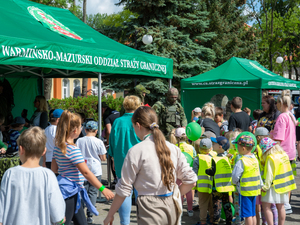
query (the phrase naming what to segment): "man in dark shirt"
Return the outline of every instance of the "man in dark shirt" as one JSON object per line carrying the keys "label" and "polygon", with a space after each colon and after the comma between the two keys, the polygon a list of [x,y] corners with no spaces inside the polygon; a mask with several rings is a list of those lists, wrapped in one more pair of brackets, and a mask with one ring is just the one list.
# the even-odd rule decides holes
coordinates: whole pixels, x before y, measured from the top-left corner
{"label": "man in dark shirt", "polygon": [[234,97],[231,104],[231,109],[233,113],[230,117],[228,123],[229,121],[229,125],[228,128],[230,132],[236,128],[239,128],[244,131],[249,131],[250,127],[250,116],[245,112],[241,110],[242,106],[242,99],[239,97]]}
{"label": "man in dark shirt", "polygon": [[[109,144],[109,138],[111,131],[112,126],[115,120],[120,117],[120,113],[117,111],[108,107],[108,105],[104,102],[102,102],[102,112],[104,125],[105,129],[106,145],[107,147]],[[117,179],[113,163],[112,158],[109,158],[111,167],[112,173],[114,177],[114,181],[116,184],[117,180]]]}

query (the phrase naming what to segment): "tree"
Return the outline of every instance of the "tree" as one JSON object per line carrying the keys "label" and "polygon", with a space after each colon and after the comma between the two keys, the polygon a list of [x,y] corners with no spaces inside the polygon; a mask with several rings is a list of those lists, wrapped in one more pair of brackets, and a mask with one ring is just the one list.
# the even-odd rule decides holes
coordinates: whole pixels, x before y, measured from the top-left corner
{"label": "tree", "polygon": [[[122,31],[116,31],[114,35],[105,33],[110,37],[127,44],[134,48],[136,41],[138,49],[148,53],[159,56],[173,59],[173,73],[174,77],[173,82],[174,86],[179,87],[180,79],[189,77],[200,74],[213,68],[213,62],[215,58],[215,54],[211,49],[204,46],[207,41],[216,36],[215,32],[208,32],[204,30],[209,26],[208,12],[203,9],[203,4],[201,0],[180,0],[176,1],[166,0],[155,1],[143,0],[121,0],[119,4],[125,4],[125,9],[137,14],[137,17],[123,23]],[[153,85],[152,93],[161,93],[162,90],[166,92],[168,86],[167,81],[163,81],[159,79],[155,80],[151,79],[151,82],[143,83],[148,87]],[[142,37],[147,31],[144,26],[148,27],[148,34],[152,35],[153,39],[153,43],[145,46],[142,42]],[[133,87],[133,81],[128,81],[123,84]],[[110,80],[105,80],[104,85],[114,82]]]}
{"label": "tree", "polygon": [[209,27],[206,31],[214,32],[218,35],[209,40],[205,44],[205,46],[214,50],[216,57],[214,64],[216,66],[223,64],[233,56],[251,59],[255,59],[255,55],[257,47],[258,38],[254,35],[255,31],[252,27],[247,25],[247,21],[249,20],[249,15],[245,14],[245,0],[203,0],[205,4],[205,8],[209,13],[210,22]]}
{"label": "tree", "polygon": [[[282,74],[283,68],[284,68],[288,71],[290,80],[292,77],[293,68],[296,74],[296,79],[299,80],[299,76],[297,68],[300,62],[299,54],[300,36],[300,10],[299,8],[300,0],[249,0],[248,4],[253,13],[253,19],[255,19],[254,27],[256,28],[256,35],[260,37],[259,48],[259,55],[258,59],[260,63],[269,67],[269,69]],[[284,64],[276,65],[275,60],[278,55],[276,52],[279,52],[282,56],[286,55]]]}

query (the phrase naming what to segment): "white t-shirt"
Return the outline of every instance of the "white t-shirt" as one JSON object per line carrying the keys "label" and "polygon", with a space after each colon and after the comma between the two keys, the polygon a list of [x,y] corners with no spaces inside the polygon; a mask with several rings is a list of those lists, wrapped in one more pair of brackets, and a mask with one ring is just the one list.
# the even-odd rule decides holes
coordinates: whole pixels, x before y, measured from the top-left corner
{"label": "white t-shirt", "polygon": [[102,171],[101,162],[99,155],[103,155],[107,152],[105,147],[102,141],[99,139],[95,137],[91,136],[84,136],[86,137],[79,138],[76,143],[76,144],[81,150],[84,159],[87,164],[88,168],[93,172],[95,176],[99,176],[102,175]]}
{"label": "white t-shirt", "polygon": [[0,200],[0,223],[7,224],[25,224],[50,225],[59,222],[65,217],[65,203],[55,175],[51,170],[42,167],[30,168],[26,168],[21,166],[17,166],[7,170],[4,175],[1,183]]}
{"label": "white t-shirt", "polygon": [[46,155],[46,162],[52,162],[53,152],[55,145],[55,140],[56,130],[57,126],[55,125],[49,125],[45,130],[45,134],[47,138],[46,147],[47,148]]}

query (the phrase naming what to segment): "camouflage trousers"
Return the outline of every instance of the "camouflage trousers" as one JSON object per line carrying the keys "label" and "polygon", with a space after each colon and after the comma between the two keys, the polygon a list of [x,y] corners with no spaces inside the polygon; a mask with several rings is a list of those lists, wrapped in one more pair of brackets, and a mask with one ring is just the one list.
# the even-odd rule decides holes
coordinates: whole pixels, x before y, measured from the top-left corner
{"label": "camouflage trousers", "polygon": [[21,164],[20,159],[18,156],[17,157],[13,157],[11,158],[7,157],[3,158],[0,158],[0,184],[2,179],[2,178],[6,170],[8,170],[10,168]]}
{"label": "camouflage trousers", "polygon": [[221,214],[222,205],[223,205],[224,211],[226,218],[226,225],[230,225],[232,222],[233,217],[232,216],[232,212],[231,205],[229,201],[229,194],[227,193],[220,193],[213,189],[212,194],[214,214],[214,219],[213,217],[214,224],[218,224],[220,220]]}

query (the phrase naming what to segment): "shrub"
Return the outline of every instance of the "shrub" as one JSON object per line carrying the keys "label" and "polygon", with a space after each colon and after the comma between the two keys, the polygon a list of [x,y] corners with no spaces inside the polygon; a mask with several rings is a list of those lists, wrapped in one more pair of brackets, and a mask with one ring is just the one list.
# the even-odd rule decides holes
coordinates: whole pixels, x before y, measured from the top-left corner
{"label": "shrub", "polygon": [[[98,96],[89,95],[91,96],[73,98],[71,97],[63,99],[58,99],[52,98],[54,99],[49,100],[49,103],[50,109],[55,109],[60,108],[65,110],[69,110],[72,112],[80,113],[84,113],[87,119],[88,118],[92,118],[96,121],[98,121],[98,111],[97,107],[98,101]],[[123,100],[123,98],[121,97],[114,99],[112,95],[107,97],[102,97],[102,102],[106,102],[110,108],[120,111],[122,106]]]}

